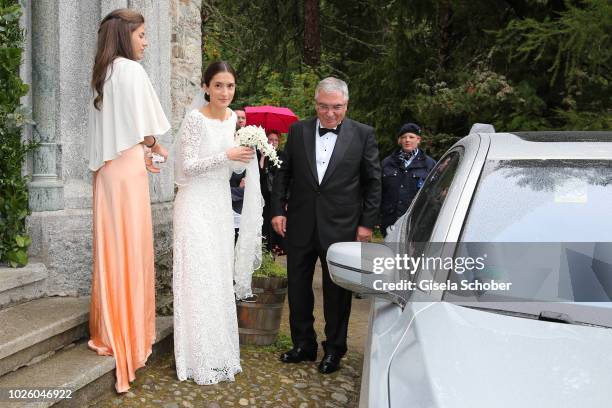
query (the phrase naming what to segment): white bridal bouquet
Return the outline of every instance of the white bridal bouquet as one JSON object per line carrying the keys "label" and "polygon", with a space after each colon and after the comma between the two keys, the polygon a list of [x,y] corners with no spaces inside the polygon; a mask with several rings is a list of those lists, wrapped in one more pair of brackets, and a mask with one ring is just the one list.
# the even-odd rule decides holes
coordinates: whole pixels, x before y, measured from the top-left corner
{"label": "white bridal bouquet", "polygon": [[236,141],[241,146],[254,147],[258,150],[265,156],[269,158],[276,167],[280,167],[282,161],[279,159],[276,151],[272,145],[268,143],[268,140],[264,130],[261,126],[248,125],[238,130],[236,134]]}

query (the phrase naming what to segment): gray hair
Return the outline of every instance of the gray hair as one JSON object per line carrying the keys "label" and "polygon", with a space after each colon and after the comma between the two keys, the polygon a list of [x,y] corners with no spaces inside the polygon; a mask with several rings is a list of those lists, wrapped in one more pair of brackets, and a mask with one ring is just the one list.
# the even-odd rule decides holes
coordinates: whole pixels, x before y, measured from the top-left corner
{"label": "gray hair", "polygon": [[328,93],[333,92],[340,92],[345,98],[347,102],[349,99],[348,85],[342,80],[334,77],[327,77],[320,81],[317,86],[315,90],[315,101],[319,96],[320,90],[322,90]]}

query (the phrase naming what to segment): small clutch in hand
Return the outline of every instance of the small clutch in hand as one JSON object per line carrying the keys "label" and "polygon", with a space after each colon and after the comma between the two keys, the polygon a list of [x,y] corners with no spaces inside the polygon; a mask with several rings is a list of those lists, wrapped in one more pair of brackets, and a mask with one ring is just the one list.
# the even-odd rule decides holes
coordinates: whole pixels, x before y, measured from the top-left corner
{"label": "small clutch in hand", "polygon": [[156,153],[152,153],[152,154],[151,158],[154,166],[158,168],[161,168],[165,167],[166,161],[164,157]]}

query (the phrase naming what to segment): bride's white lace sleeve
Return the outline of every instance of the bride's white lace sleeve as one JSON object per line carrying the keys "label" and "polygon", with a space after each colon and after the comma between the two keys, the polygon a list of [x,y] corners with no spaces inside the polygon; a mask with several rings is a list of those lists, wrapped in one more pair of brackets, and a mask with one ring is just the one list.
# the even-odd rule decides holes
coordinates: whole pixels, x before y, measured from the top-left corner
{"label": "bride's white lace sleeve", "polygon": [[185,175],[191,177],[200,175],[212,169],[222,165],[229,161],[227,154],[222,152],[203,158],[199,158],[200,145],[201,141],[201,132],[203,132],[203,126],[202,119],[193,114],[187,120],[182,135],[181,134],[183,169]]}
{"label": "bride's white lace sleeve", "polygon": [[235,173],[238,174],[239,174],[243,173],[246,169],[246,163],[245,163],[238,161],[230,161],[230,170]]}

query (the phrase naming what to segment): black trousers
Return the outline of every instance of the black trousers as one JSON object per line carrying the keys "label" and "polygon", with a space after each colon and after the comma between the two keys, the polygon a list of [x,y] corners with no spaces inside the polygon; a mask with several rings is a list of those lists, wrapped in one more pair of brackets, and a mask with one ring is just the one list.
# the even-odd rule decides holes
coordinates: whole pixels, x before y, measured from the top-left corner
{"label": "black trousers", "polygon": [[310,245],[297,247],[287,243],[288,291],[290,328],[293,345],[309,350],[317,350],[316,334],[314,330],[314,295],[312,287],[314,271],[317,259],[320,259],[323,274],[322,279],[326,339],[322,344],[324,351],[334,353],[343,356],[347,350],[347,336],[349,319],[351,308],[352,293],[332,282],[326,262],[327,247],[323,248],[318,241],[316,230]]}

